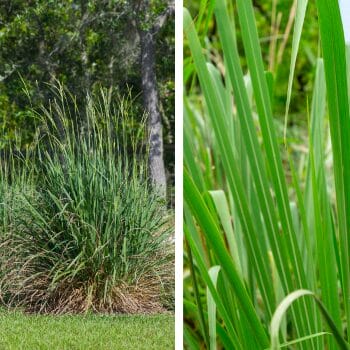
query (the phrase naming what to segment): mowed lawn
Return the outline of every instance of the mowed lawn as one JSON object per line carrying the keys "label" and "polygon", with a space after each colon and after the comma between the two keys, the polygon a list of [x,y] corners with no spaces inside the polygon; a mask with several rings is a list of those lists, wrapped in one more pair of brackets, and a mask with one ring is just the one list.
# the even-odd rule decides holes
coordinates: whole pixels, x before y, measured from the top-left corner
{"label": "mowed lawn", "polygon": [[0,350],[11,350],[23,349],[44,350],[84,350],[88,349],[105,350],[119,349],[123,350],[132,349],[145,349],[150,350],[155,349],[174,349],[174,316],[169,314],[146,316],[114,316],[98,315],[76,316],[67,315],[61,316],[25,315],[19,312],[0,311]]}

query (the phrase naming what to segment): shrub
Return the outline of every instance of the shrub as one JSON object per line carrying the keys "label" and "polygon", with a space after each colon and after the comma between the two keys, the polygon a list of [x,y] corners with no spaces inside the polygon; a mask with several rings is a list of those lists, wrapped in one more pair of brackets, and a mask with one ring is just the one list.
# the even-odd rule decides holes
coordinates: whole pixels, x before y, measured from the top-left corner
{"label": "shrub", "polygon": [[1,259],[1,291],[3,302],[9,306],[19,306],[31,311],[59,313],[66,312],[83,312],[89,310],[107,312],[154,312],[162,310],[172,297],[173,283],[173,255],[171,242],[169,238],[172,232],[171,216],[164,208],[164,204],[151,189],[147,176],[147,156],[144,145],[145,131],[143,122],[136,124],[134,119],[129,113],[132,102],[131,98],[119,98],[116,105],[111,104],[111,97],[102,91],[100,99],[89,98],[83,121],[78,110],[70,111],[67,106],[67,96],[58,88],[58,98],[41,115],[42,124],[34,154],[36,162],[23,161],[28,172],[32,168],[35,174],[35,182],[28,192],[25,181],[15,193],[15,202],[10,207],[11,221],[2,242]]}

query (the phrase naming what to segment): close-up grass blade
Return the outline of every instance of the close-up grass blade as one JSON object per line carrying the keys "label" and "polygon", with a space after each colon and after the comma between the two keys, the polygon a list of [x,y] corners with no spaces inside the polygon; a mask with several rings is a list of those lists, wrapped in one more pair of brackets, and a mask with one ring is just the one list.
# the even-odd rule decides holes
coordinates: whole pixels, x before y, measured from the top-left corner
{"label": "close-up grass blade", "polygon": [[184,347],[190,349],[291,349],[316,350],[349,348],[350,301],[350,262],[349,258],[350,202],[350,137],[349,46],[345,43],[344,32],[341,11],[337,0],[298,1],[222,0],[196,2],[186,0],[183,18],[184,42],[184,72],[192,71],[184,86],[184,221],[186,242],[184,254]]}

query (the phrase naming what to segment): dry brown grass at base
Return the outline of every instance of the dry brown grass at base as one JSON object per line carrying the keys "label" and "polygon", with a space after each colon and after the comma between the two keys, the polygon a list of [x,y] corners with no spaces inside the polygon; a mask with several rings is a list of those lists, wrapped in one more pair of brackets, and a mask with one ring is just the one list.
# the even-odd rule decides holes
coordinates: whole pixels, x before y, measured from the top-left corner
{"label": "dry brown grass at base", "polygon": [[20,292],[16,290],[18,287],[14,286],[13,294],[2,299],[3,304],[9,308],[21,308],[25,312],[32,313],[67,314],[80,314],[88,312],[110,314],[156,314],[169,312],[162,301],[163,292],[157,278],[152,281],[148,279],[141,280],[135,285],[128,285],[122,282],[117,286],[113,287],[110,292],[108,297],[104,299],[100,292],[94,284],[70,283],[68,281],[51,291],[47,287],[49,281],[47,277],[42,276],[32,281],[32,285],[25,288],[22,287]]}
{"label": "dry brown grass at base", "polygon": [[[21,253],[27,248],[20,240],[9,238],[3,240],[0,245],[1,252],[0,257],[0,304],[8,308],[19,308],[25,312],[47,314],[83,314],[88,312],[108,314],[156,314],[169,312],[174,306],[174,251],[170,246],[166,245],[169,251],[155,253],[152,259],[156,261],[165,260],[159,267],[155,262],[153,269],[143,273],[139,271],[128,274],[129,278],[138,274],[139,278],[134,278],[128,283],[124,280],[117,280],[113,285],[112,277],[104,274],[102,267],[98,273],[92,273],[90,279],[82,277],[89,274],[89,268],[80,273],[79,277],[61,277],[59,281],[53,282],[53,273],[67,268],[70,262],[66,262],[61,266],[51,264],[47,258],[45,251],[28,259],[26,253],[21,257]],[[41,255],[45,256],[45,260],[41,261]],[[54,260],[58,263],[57,255]]]}
{"label": "dry brown grass at base", "polygon": [[35,259],[29,260],[24,263],[11,254],[5,254],[7,259],[2,258],[0,269],[0,303],[9,308],[20,308],[25,312],[33,313],[66,314],[79,314],[90,312],[112,314],[116,313],[125,314],[155,314],[168,312],[174,305],[174,261],[172,260],[162,266],[162,271],[155,270],[130,283],[121,280],[116,283],[107,285],[109,290],[105,291],[107,277],[101,278],[99,283],[95,280],[83,281],[72,278],[63,278],[60,282],[54,283],[48,269],[43,268],[41,272],[37,271],[37,262],[31,266]]}

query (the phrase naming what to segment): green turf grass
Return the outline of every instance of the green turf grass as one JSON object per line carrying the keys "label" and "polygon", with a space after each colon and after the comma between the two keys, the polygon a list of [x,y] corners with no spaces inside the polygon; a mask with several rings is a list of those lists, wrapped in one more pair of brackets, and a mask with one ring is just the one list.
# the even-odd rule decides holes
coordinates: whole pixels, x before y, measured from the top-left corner
{"label": "green turf grass", "polygon": [[0,349],[13,350],[77,350],[85,350],[92,349],[96,350],[143,349],[167,350],[174,348],[174,317],[170,315],[138,316],[110,316],[98,315],[76,316],[67,315],[63,316],[25,315],[20,312],[14,312],[0,311]]}

